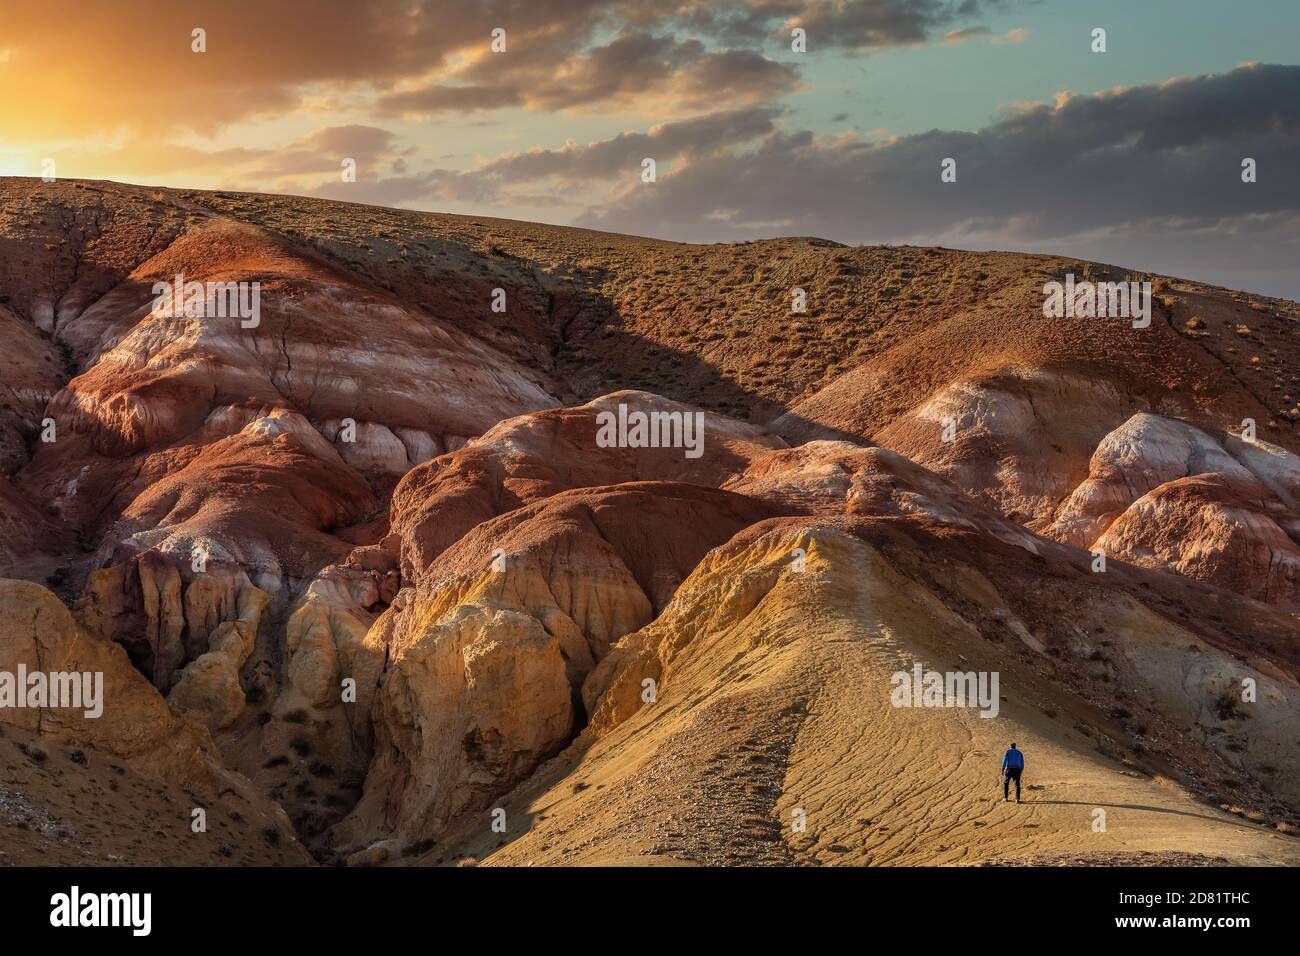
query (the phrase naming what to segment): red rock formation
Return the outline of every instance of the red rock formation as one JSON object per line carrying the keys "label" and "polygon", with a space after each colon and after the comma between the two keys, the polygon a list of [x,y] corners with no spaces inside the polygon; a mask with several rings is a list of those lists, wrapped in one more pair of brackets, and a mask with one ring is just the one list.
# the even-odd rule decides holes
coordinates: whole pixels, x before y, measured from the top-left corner
{"label": "red rock formation", "polygon": [[[363,863],[417,858],[431,843],[474,848],[487,810],[548,794],[560,809],[547,839],[573,859],[592,833],[629,854],[660,818],[636,780],[663,779],[663,761],[685,770],[663,799],[679,809],[712,792],[735,825],[732,849],[696,845],[685,859],[769,861],[810,848],[754,849],[744,835],[755,819],[789,810],[762,795],[796,784],[832,804],[871,812],[864,782],[892,748],[887,712],[862,687],[907,655],[977,660],[1017,676],[1007,706],[1085,779],[1103,779],[1097,749],[1177,780],[1185,802],[1232,778],[1253,811],[1281,821],[1300,808],[1287,732],[1296,724],[1300,593],[1300,444],[1282,396],[1300,376],[1296,305],[1158,277],[1152,325],[1042,317],[1041,284],[1067,271],[1119,277],[1115,268],[1045,256],[845,247],[804,239],[699,247],[543,226],[337,205],[319,200],[5,180],[0,194],[0,574],[47,581],[76,605],[76,623],[12,584],[0,599],[37,610],[59,646],[103,657],[132,713],[157,725],[138,741],[120,724],[67,733],[188,782],[188,771],[243,775],[319,857]],[[258,282],[259,316],[186,315],[153,291],[179,274],[191,282]],[[704,423],[699,448],[604,441],[601,427],[618,409]],[[787,773],[751,778],[737,763],[755,738],[778,742]],[[637,833],[563,788],[589,771]],[[972,741],[984,733],[959,722],[907,725],[937,741]],[[1263,688],[1267,722],[1230,699],[1245,674]],[[1034,709],[1047,700],[1076,730],[1047,730]],[[806,288],[810,311],[791,315],[789,288]],[[666,708],[646,709],[645,680],[665,691]],[[711,765],[748,786],[718,793]],[[1202,833],[1152,838],[1159,851]],[[847,738],[866,741],[862,754],[838,754]],[[489,308],[496,288],[508,293],[505,314]],[[1253,418],[1258,438],[1234,437]]]}
{"label": "red rock formation", "polygon": [[582,406],[506,420],[464,449],[412,470],[394,492],[392,529],[403,539],[403,573],[417,580],[440,553],[476,525],[500,513],[569,489],[614,484],[628,481],[677,480],[715,487],[740,472],[757,453],[786,443],[763,430],[705,412],[702,456],[689,459],[682,448],[603,448],[596,445],[601,412],[616,413],[620,404],[632,409],[692,415],[700,410],[642,392],[615,392]]}
{"label": "red rock formation", "polygon": [[418,585],[406,589],[365,638],[375,660],[382,651],[387,673],[375,707],[375,755],[361,803],[335,834],[341,848],[355,850],[382,839],[404,845],[432,838],[457,816],[486,809],[490,800],[523,779],[568,742],[587,719],[578,698],[584,680],[619,638],[646,624],[669,603],[676,588],[709,549],[773,512],[769,506],[726,492],[681,483],[639,482],[564,492],[481,523],[435,560]]}
{"label": "red rock formation", "polygon": [[1276,446],[1225,436],[1221,442],[1203,431],[1178,421],[1141,413],[1104,438],[1093,455],[1088,476],[1063,503],[1047,533],[1057,539],[1139,565],[1173,571],[1287,608],[1300,607],[1296,581],[1300,580],[1300,515],[1295,506],[1295,490],[1300,479],[1300,458]]}

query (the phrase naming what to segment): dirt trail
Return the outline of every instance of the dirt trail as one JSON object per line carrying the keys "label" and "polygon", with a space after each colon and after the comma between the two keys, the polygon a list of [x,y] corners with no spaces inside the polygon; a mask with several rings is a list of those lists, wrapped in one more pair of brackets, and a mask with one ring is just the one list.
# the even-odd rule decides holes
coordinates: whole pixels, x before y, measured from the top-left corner
{"label": "dirt trail", "polygon": [[[488,864],[739,863],[958,865],[1068,854],[1075,862],[1101,861],[1116,853],[1154,864],[1180,853],[1244,864],[1300,864],[1300,840],[1200,803],[1178,786],[1098,752],[1091,725],[1105,719],[1034,674],[915,583],[894,571],[879,553],[861,540],[822,533],[800,542],[808,552],[808,570],[792,574],[785,557],[796,541],[764,542],[728,559],[711,555],[652,627],[687,642],[663,674],[660,696],[582,752],[567,752],[503,802],[509,824],[506,834],[492,833],[485,814],[426,856],[424,862],[453,862],[467,856]],[[999,670],[1002,700],[996,718],[981,718],[977,709],[893,707],[889,676],[918,662],[930,670]],[[1002,753],[1013,738],[1028,757],[1023,804],[1002,803],[998,769]],[[1093,830],[1096,810],[1105,811],[1105,830]]]}

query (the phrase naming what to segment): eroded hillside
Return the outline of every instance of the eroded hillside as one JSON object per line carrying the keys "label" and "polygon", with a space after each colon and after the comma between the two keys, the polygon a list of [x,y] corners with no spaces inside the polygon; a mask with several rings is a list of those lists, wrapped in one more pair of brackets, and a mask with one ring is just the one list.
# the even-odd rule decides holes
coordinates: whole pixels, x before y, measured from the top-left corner
{"label": "eroded hillside", "polygon": [[[509,221],[409,212],[299,198],[8,179],[0,184],[0,570],[6,582],[0,668],[92,654],[117,676],[112,721],[27,725],[30,712],[0,710],[11,769],[0,802],[0,826],[27,828],[11,862],[40,862],[41,853],[143,864],[155,859],[121,833],[97,833],[57,791],[65,779],[146,781],[118,812],[157,814],[163,840],[189,840],[187,799],[252,829],[178,852],[177,859],[352,862],[964,863],[1061,857],[1297,862],[1300,818],[1300,306],[1183,281],[1053,257],[898,247],[844,247],[813,238],[696,246]],[[1000,714],[891,707],[890,674],[914,665],[1001,674]],[[1153,281],[1152,320],[1044,318],[1042,285],[1065,276]],[[602,447],[599,415],[620,409],[703,418],[702,449]],[[153,288],[175,280],[259,284],[256,322],[161,307]],[[998,753],[1011,738],[1034,754],[1027,807],[1001,807],[992,788]],[[54,746],[93,757],[52,774],[42,759]],[[171,727],[168,759],[138,724]]]}

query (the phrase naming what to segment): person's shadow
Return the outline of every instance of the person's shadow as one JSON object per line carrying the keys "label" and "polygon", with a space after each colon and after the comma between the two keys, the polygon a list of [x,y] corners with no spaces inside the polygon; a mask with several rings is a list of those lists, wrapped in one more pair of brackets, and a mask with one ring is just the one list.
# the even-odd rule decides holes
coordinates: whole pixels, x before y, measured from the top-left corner
{"label": "person's shadow", "polygon": [[1129,804],[1119,804],[1091,803],[1083,801],[1043,800],[1036,800],[1026,799],[1023,804],[1058,805],[1064,805],[1097,807],[1164,813],[1189,817],[1227,825],[1249,825],[1250,821],[1244,820],[1233,820],[1169,808]]}

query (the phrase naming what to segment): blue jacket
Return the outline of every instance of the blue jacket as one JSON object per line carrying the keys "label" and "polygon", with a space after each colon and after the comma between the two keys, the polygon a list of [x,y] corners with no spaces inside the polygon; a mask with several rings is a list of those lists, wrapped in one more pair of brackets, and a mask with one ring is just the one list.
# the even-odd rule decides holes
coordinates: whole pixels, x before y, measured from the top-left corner
{"label": "blue jacket", "polygon": [[1024,760],[1023,755],[1017,748],[1010,748],[1004,756],[1002,763],[1002,770],[1013,769],[1018,769],[1023,770],[1024,766]]}

